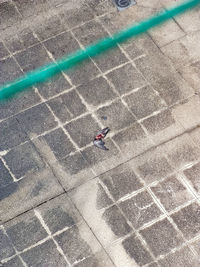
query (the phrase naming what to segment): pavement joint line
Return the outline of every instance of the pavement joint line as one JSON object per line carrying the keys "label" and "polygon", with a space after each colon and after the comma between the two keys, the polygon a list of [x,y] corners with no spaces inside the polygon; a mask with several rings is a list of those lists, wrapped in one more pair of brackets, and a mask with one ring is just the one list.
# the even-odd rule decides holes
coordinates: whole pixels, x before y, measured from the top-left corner
{"label": "pavement joint line", "polygon": [[40,212],[34,209],[34,212],[36,216],[39,220],[41,224],[46,231],[50,238],[52,238],[53,241],[56,246],[57,249],[60,254],[61,254],[68,265],[71,266],[71,265],[64,253],[62,249],[59,245],[57,241],[55,240],[51,234],[51,232],[49,228],[46,224],[41,215]]}
{"label": "pavement joint line", "polygon": [[182,244],[174,248],[169,252],[165,254],[161,255],[158,257],[157,256],[157,261],[161,260],[165,258],[173,253],[177,252],[186,247],[187,247],[189,246],[185,243]]}
{"label": "pavement joint line", "polygon": [[[87,21],[79,24],[78,25],[73,27],[69,27],[69,26],[63,23],[63,19],[60,17],[60,13],[59,11],[54,15],[57,15],[60,20],[62,25],[65,27],[66,27],[66,29],[62,31],[47,38],[40,40],[40,39],[36,32],[35,32],[34,28],[31,27],[31,24],[29,27],[33,33],[36,38],[37,36],[37,40],[38,39],[40,43],[43,43],[62,34],[70,31],[74,31],[73,30],[83,26],[86,24],[91,22],[95,20],[95,18],[103,17],[104,16],[109,14],[113,12],[114,11],[110,11],[108,12],[93,18],[93,19]],[[11,55],[14,55],[18,53],[26,50],[27,49],[22,49],[15,52],[16,53],[11,53]],[[27,48],[30,48],[36,45],[37,44],[32,44],[34,45],[27,46]]]}
{"label": "pavement joint line", "polygon": [[[122,162],[115,167],[108,170],[100,174],[99,174],[85,182],[78,186],[77,187],[77,188],[87,183],[87,182],[99,177],[99,176],[107,173],[113,169],[131,161],[132,160],[138,157],[143,155],[149,151],[153,150],[151,149],[156,149],[156,147],[166,144],[168,142],[173,140],[182,135],[190,132],[196,129],[197,128],[199,128],[199,126],[194,126],[196,127],[193,127],[187,131],[183,132],[185,133],[178,134],[178,135],[174,137],[164,141],[157,146],[156,146],[149,148],[138,155],[135,156],[129,159]],[[66,193],[68,193],[74,190],[74,187],[66,191],[66,190],[60,194],[58,194],[58,195],[48,199],[37,205],[33,207],[32,207],[24,212],[21,213],[14,217],[17,217],[32,209],[40,206],[44,203],[45,203],[50,200],[56,198],[56,197]],[[164,177],[161,181],[169,177],[174,173],[170,173],[168,176]],[[159,182],[157,181],[155,181],[148,185],[149,186],[153,185]],[[6,220],[2,223],[5,223],[13,219],[12,217],[11,219],[7,220]],[[194,164],[197,164],[195,163],[199,161],[195,161]],[[178,169],[177,172],[179,171]]]}
{"label": "pavement joint line", "polygon": [[[51,237],[50,236],[46,236],[48,237],[44,238],[36,243],[21,251],[16,251],[18,252],[14,255],[8,258],[4,259],[4,262],[6,259],[6,261],[10,260],[10,259],[15,257],[16,255],[20,257],[21,259],[21,256],[20,255],[25,252],[29,251],[31,249],[43,244],[44,243],[49,240],[51,240]],[[29,267],[26,265],[25,265],[25,266]]]}
{"label": "pavement joint line", "polygon": [[115,206],[119,209],[121,213],[126,220],[126,222],[132,230],[133,232],[140,241],[142,243],[149,253],[154,260],[154,262],[156,258],[155,257],[151,251],[151,250],[146,242],[141,235],[138,230],[134,228],[132,223],[131,222],[124,213],[120,206],[119,205],[115,200],[111,194],[108,189],[103,183],[101,180],[99,182],[107,194],[113,202]]}
{"label": "pavement joint line", "polygon": [[[96,176],[88,180],[90,181],[100,176],[101,175],[105,174],[112,170],[113,169],[122,165],[131,161],[132,160],[137,159],[135,158],[145,155],[148,151],[149,153],[152,149],[156,149],[159,146],[161,146],[167,143],[168,142],[173,140],[189,132],[186,131],[182,133],[177,135],[177,136],[170,138],[169,139],[164,141],[157,145],[149,148],[141,153],[135,156],[130,158],[130,159],[124,161],[117,165],[116,167],[109,169],[103,173],[99,174]],[[166,178],[171,176],[171,174],[176,173],[174,172],[172,173],[171,173],[166,177],[163,178],[163,180]],[[67,191],[68,192],[69,192],[73,190],[75,188],[72,188]],[[86,183],[87,183],[87,181],[82,184],[78,186],[78,187]],[[155,181],[153,182],[151,183],[154,184],[157,182]],[[197,126],[198,127],[194,127],[193,130],[199,127]]]}
{"label": "pavement joint line", "polygon": [[189,181],[188,181],[183,173],[178,177],[180,181],[182,181],[183,184],[188,190],[195,198],[199,203],[200,201],[200,196],[198,196],[198,195],[191,185],[190,185]]}
{"label": "pavement joint line", "polygon": [[39,93],[39,92],[38,90],[38,95],[39,95],[42,102],[43,103],[45,103],[47,107],[53,116],[58,125],[58,127],[60,127],[64,132],[67,136],[68,138],[72,143],[76,149],[77,151],[79,148],[75,142],[74,142],[69,133],[68,133],[59,119],[54,113],[50,106],[46,103],[44,102],[46,102],[42,95]]}
{"label": "pavement joint line", "polygon": [[[29,110],[29,109],[37,106],[41,104],[42,103],[41,101],[37,103],[16,113],[17,114],[12,115],[0,120],[0,123],[10,118],[12,118],[19,114],[23,113],[25,111]],[[72,86],[71,88],[67,89],[64,91],[60,93],[48,98],[49,99],[45,99],[45,104],[48,104],[48,101],[53,99],[59,96],[61,96],[73,90],[77,86]],[[167,105],[166,109],[170,109],[176,106],[181,104],[183,101],[188,100],[194,96],[196,94],[193,94],[187,98],[179,100],[175,103],[171,105]],[[120,98],[118,97],[114,98],[116,99],[110,101],[106,101],[106,102],[102,104],[97,106],[95,109],[96,110],[104,106],[106,106],[110,104],[116,100]],[[150,85],[149,83],[146,85],[142,86],[122,95],[122,97],[128,96],[130,94],[138,90],[143,88],[148,85]],[[78,116],[69,121],[67,122],[70,122],[80,117]],[[79,115],[82,116],[83,116],[87,114],[87,111],[86,113]],[[148,118],[152,116],[152,114],[148,115],[150,116],[144,117],[147,118]],[[38,92],[37,88],[35,88],[37,93],[39,93]],[[184,128],[186,131],[188,130]],[[142,120],[145,118],[140,119]],[[101,77],[101,75],[98,76]],[[95,76],[94,80],[96,78]]]}
{"label": "pavement joint line", "polygon": [[72,143],[73,145],[76,149],[77,150],[79,150],[79,147],[78,146],[71,137],[67,130],[65,129],[63,125],[59,119],[54,113],[50,106],[48,104],[47,106],[49,110],[53,116],[58,125],[64,132],[68,138]]}
{"label": "pavement joint line", "polygon": [[[131,110],[128,106],[126,102],[124,100],[122,96],[120,96],[120,98],[122,102],[126,107],[135,119],[137,123],[138,122],[140,126],[143,130],[147,138],[148,140],[149,138],[150,144],[151,142],[154,146],[155,144],[155,143],[153,139],[149,134],[148,131],[144,125],[138,120],[136,116]],[[147,81],[145,77],[141,72],[140,69],[139,71],[135,64],[131,58],[121,45],[119,43],[119,48],[121,51],[129,61],[132,65],[141,75],[146,83],[147,83]],[[100,20],[100,22],[101,24],[104,29],[105,30],[107,31],[110,37],[112,37],[112,35],[108,29],[106,29],[106,28],[101,22]],[[165,102],[159,94],[158,92],[158,95],[164,102],[166,104]],[[154,89],[150,84],[150,87],[154,90],[152,91],[156,91]]]}
{"label": "pavement joint line", "polygon": [[[173,65],[173,60],[171,60],[171,58],[162,51],[162,48],[165,46],[160,47],[150,34],[148,31],[147,34],[151,39],[161,53],[165,58],[167,58]],[[175,66],[174,67],[175,69],[180,76],[188,86],[194,89],[185,79],[182,74],[182,72],[181,74]],[[171,42],[169,44],[176,41],[181,39],[182,38],[186,37],[186,35],[185,35],[183,36],[182,36]],[[177,103],[170,105],[172,106],[180,102],[182,100],[178,100]],[[168,106],[164,99],[163,99],[166,105]],[[163,98],[160,95],[161,99]],[[172,19],[174,18],[173,16]],[[142,72],[141,74],[143,75]],[[155,88],[154,90],[156,91]],[[160,96],[159,92],[158,93]]]}
{"label": "pavement joint line", "polygon": [[60,193],[55,196],[49,198],[38,204],[34,206],[34,205],[32,206],[28,209],[9,219],[5,220],[2,222],[2,226],[8,222],[12,221],[15,218],[17,218],[30,211],[34,209],[36,209],[43,205],[43,204],[48,202],[49,201],[53,200],[58,197],[62,196],[63,195],[68,193],[65,191],[64,191]]}
{"label": "pavement joint line", "polygon": [[4,226],[2,224],[2,228],[3,232],[11,243],[15,252],[15,255],[14,255],[8,258],[13,258],[17,255],[20,259],[22,262],[23,266],[28,267],[20,255],[20,253],[15,247],[12,241],[8,235],[6,231]]}
{"label": "pavement joint line", "polygon": [[[133,59],[130,57],[128,53],[127,53],[122,45],[123,44],[118,44],[119,48],[121,51],[125,56],[125,57],[129,59],[129,61],[132,65],[140,74],[143,78],[146,83],[147,84],[152,88],[155,93],[156,91],[156,93],[167,107],[167,103],[165,101],[160,95],[158,91],[154,89],[152,85],[148,82],[146,78],[143,74],[137,67],[134,61],[138,59],[136,58],[142,58],[147,56],[149,56],[145,54],[141,55],[140,56]],[[99,21],[104,29],[108,32],[109,36],[112,37],[112,35],[110,31],[105,27],[101,21]],[[147,31],[146,33],[148,35],[149,35]],[[155,44],[157,46],[155,42],[152,40]]]}
{"label": "pavement joint line", "polygon": [[187,33],[178,21],[177,21],[175,17],[172,18],[172,19],[178,26],[185,34],[186,37]]}
{"label": "pavement joint line", "polygon": [[[89,112],[91,108],[92,115],[93,117],[97,122],[100,126],[102,128],[104,128],[104,126],[98,118],[95,112],[100,108],[99,106],[97,110],[97,108],[93,108],[93,109],[89,106],[87,107],[88,104],[86,105],[87,102],[83,99],[85,101],[83,102],[89,110]],[[113,89],[113,88],[110,83],[110,82],[106,76],[99,67],[97,63],[93,60],[94,59],[90,57],[90,59],[99,71],[99,73],[102,75],[99,77],[103,77],[108,83],[111,87],[112,91]],[[78,43],[82,49],[85,49],[85,47],[76,37],[73,32],[72,30],[71,33],[74,38]],[[119,152],[121,153],[121,149],[120,148],[112,138],[111,136],[111,139],[114,144]],[[101,164],[104,170],[106,170],[104,164]],[[111,104],[112,104],[114,100],[115,101],[116,97],[112,102],[112,100],[108,102]],[[102,108],[103,107],[106,105],[102,104]],[[81,97],[80,95],[79,93],[79,97]],[[96,175],[95,171],[94,174]],[[96,20],[97,22],[99,21],[97,20]],[[127,61],[126,63],[128,64]],[[117,94],[118,96],[118,91]],[[115,91],[117,91],[116,89]]]}
{"label": "pavement joint line", "polygon": [[13,180],[14,183],[15,181],[16,183],[17,179],[10,169],[6,162],[4,158],[0,156],[0,158],[2,161],[4,165],[7,169]]}
{"label": "pavement joint line", "polygon": [[140,119],[138,119],[138,122],[142,123],[147,119],[151,118],[165,111],[169,110],[169,111],[171,110],[167,107],[164,107],[160,109],[155,111],[149,115],[147,115],[147,116]]}
{"label": "pavement joint line", "polygon": [[112,263],[114,267],[115,266],[116,267],[116,266],[109,254],[106,249],[106,248],[101,242],[94,231],[93,230],[85,219],[80,211],[76,205],[73,201],[70,196],[68,196],[70,200],[73,204],[75,208],[78,212],[83,221],[91,232],[97,241],[100,245],[103,250]]}
{"label": "pavement joint line", "polygon": [[[187,244],[187,240],[184,236],[182,232],[178,227],[174,221],[170,216],[168,211],[166,210],[164,206],[151,189],[152,188],[147,188],[147,190],[152,197],[154,201],[163,213],[166,214],[168,221],[171,223],[174,228],[179,234],[182,238],[185,244],[186,242]],[[193,248],[188,244],[189,247],[193,254],[195,254]]]}
{"label": "pavement joint line", "polygon": [[[101,44],[106,44],[104,50],[112,47],[116,45],[116,42],[121,42],[134,35],[138,35],[139,33],[144,32],[153,27],[163,22],[164,22],[172,17],[198,5],[200,0],[191,0],[193,1],[186,2],[182,4],[168,10],[160,13],[143,21],[136,26],[123,31],[119,32],[115,35],[115,39],[109,38],[105,39],[97,45],[90,46],[88,51],[93,55],[103,51],[99,49]],[[52,70],[54,75],[58,70],[54,63],[45,68],[42,68],[32,73],[24,79],[24,77],[17,80],[18,88],[15,86],[17,81],[9,83],[9,85],[2,87],[3,91],[2,95],[2,99],[11,96],[11,95],[23,90],[29,86],[33,85],[37,76],[37,82],[42,81],[48,78],[52,75]],[[67,66],[65,64],[65,70],[68,66],[68,68],[76,63],[78,58],[81,60],[88,58],[88,53],[79,50],[74,58],[72,56],[70,59],[58,62],[63,65],[64,63],[68,62],[72,63]],[[43,71],[43,75],[38,75],[42,69]]]}

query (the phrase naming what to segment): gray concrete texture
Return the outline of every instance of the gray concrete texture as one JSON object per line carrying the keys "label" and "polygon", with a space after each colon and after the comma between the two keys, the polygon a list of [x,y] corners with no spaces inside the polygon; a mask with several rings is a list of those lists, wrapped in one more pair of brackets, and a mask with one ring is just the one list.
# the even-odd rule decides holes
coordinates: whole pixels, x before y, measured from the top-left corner
{"label": "gray concrete texture", "polygon": [[[139,266],[158,267],[191,267],[200,266],[199,256],[200,250],[200,74],[200,8],[198,7],[155,28],[137,38],[131,40],[100,56],[93,58],[10,100],[0,104],[0,266],[7,267],[33,266],[38,267],[60,267],[65,266],[88,267],[134,267]],[[119,13],[111,0],[0,0],[0,85],[42,65],[56,60],[61,57],[139,21],[182,1],[170,0],[138,0],[136,5]],[[105,141],[109,151],[103,151],[94,147],[92,141],[96,132],[106,126],[112,128]]]}

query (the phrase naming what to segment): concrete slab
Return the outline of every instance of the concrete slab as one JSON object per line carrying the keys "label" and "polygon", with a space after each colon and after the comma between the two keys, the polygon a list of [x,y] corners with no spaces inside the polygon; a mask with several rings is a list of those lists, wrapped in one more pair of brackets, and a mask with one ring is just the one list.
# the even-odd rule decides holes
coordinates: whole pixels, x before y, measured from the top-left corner
{"label": "concrete slab", "polygon": [[[72,69],[61,74],[4,103],[0,104],[0,265],[5,267],[20,266],[133,267],[155,267],[200,266],[198,260],[200,229],[199,213],[200,207],[200,186],[199,182],[200,162],[199,94],[200,90],[199,53],[199,7],[147,33],[135,38],[100,56],[86,61]],[[174,0],[138,0],[136,5],[118,13],[111,0],[96,1],[86,0],[55,0],[33,1],[5,0],[0,5],[0,81],[1,85],[24,74],[28,71],[82,48],[152,15],[162,9],[178,3]],[[95,147],[92,142],[98,131],[106,126],[111,128],[105,141],[108,152]]]}

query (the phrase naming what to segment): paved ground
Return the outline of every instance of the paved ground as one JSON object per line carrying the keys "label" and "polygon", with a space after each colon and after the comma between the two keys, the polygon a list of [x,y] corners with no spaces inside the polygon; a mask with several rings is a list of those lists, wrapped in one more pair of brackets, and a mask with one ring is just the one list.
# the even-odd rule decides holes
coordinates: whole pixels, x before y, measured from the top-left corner
{"label": "paved ground", "polygon": [[[156,29],[124,44],[104,55],[88,61],[78,67],[55,78],[0,106],[0,266],[9,267],[33,266],[50,267],[74,266],[79,267],[133,267],[138,266],[161,267],[190,267],[200,266],[198,254],[200,253],[200,130],[199,126],[200,122],[200,9],[196,8]],[[131,24],[155,13],[162,8],[181,1],[173,0],[137,0],[138,4],[118,14],[111,0],[12,0],[0,2],[0,85],[17,77],[23,73],[60,57]],[[109,126],[111,131],[106,141],[109,152],[101,151],[94,147],[91,142],[96,131],[105,126]]]}

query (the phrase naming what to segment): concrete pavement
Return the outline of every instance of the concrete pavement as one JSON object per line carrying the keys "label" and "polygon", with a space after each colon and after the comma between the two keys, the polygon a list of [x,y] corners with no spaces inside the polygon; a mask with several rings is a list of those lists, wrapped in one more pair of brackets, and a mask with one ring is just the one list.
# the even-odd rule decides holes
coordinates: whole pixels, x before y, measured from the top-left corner
{"label": "concrete pavement", "polygon": [[[200,77],[199,24],[200,10],[196,9],[171,20],[165,24],[102,55],[88,61],[19,96],[0,105],[0,262],[3,267],[42,266],[112,267],[159,266],[167,267],[199,266],[200,238],[200,184],[199,180],[200,168]],[[119,13],[110,0],[99,1],[81,0],[46,0],[40,1],[12,0],[0,2],[0,85],[18,77],[24,73],[61,57],[140,20],[154,14],[161,9],[177,3],[178,1],[138,0],[136,5]],[[92,141],[96,132],[107,125],[111,130],[106,139],[107,152],[99,150],[93,146]]]}

